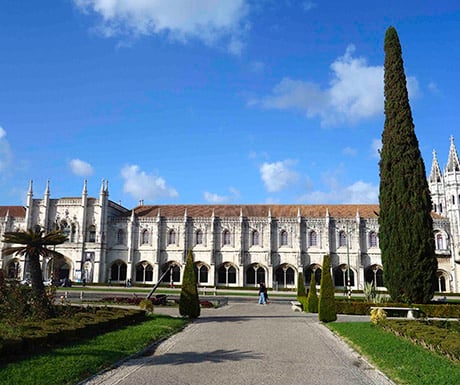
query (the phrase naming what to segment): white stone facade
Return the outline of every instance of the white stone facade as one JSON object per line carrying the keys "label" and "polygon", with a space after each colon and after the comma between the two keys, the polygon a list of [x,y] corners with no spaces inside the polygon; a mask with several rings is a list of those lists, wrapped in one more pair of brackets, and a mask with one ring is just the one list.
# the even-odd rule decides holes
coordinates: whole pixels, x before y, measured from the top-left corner
{"label": "white stone facade", "polygon": [[[103,180],[98,198],[88,197],[86,183],[79,197],[51,199],[49,182],[41,199],[34,198],[32,182],[29,187],[26,206],[0,206],[0,233],[33,227],[37,224],[49,230],[60,228],[68,235],[69,241],[55,248],[65,256],[65,262],[55,267],[53,261],[43,261],[44,279],[49,278],[52,270],[58,270],[60,278],[97,283],[123,283],[130,279],[133,284],[152,284],[157,282],[164,271],[171,267],[163,281],[180,285],[183,268],[188,250],[193,252],[201,286],[255,287],[263,279],[269,288],[293,288],[297,286],[298,273],[302,272],[308,284],[313,271],[319,280],[323,255],[330,254],[336,288],[346,289],[348,278],[352,290],[362,289],[366,280],[383,289],[381,258],[378,242],[378,205],[141,205],[129,210],[108,199],[108,184]],[[439,292],[460,292],[460,243],[460,165],[452,138],[447,168],[442,175],[435,155],[429,179],[433,200],[434,231],[438,260]],[[0,265],[9,277],[24,278],[28,275],[26,260],[13,256],[0,258]],[[1,243],[1,249],[9,246]]]}

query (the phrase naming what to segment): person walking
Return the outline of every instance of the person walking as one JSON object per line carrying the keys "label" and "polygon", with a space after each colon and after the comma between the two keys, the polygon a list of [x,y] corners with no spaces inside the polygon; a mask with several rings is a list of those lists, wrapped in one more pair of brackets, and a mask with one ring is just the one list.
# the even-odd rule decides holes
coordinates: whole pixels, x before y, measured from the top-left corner
{"label": "person walking", "polygon": [[264,282],[260,282],[259,289],[259,299],[258,304],[261,304],[266,305],[267,303],[266,296],[267,290]]}

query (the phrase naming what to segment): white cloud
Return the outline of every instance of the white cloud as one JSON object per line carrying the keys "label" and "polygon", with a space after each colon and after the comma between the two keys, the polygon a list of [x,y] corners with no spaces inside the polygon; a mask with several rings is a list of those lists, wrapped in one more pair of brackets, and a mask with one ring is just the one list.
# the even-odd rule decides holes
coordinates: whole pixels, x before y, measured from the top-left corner
{"label": "white cloud", "polygon": [[361,181],[358,181],[349,186],[341,186],[337,185],[332,189],[327,192],[321,191],[314,191],[301,196],[300,201],[311,204],[322,204],[326,203],[335,204],[374,204],[378,203],[378,196],[379,188],[375,185]]}
{"label": "white cloud", "polygon": [[371,144],[371,149],[372,157],[375,158],[380,159],[380,152],[382,147],[382,143],[381,139],[373,139],[372,143]]}
{"label": "white cloud", "polygon": [[294,183],[299,179],[298,173],[291,169],[296,163],[295,161],[287,159],[287,160],[270,163],[263,163],[260,169],[261,177],[268,192],[277,192],[289,186],[289,184]]}
{"label": "white cloud", "polygon": [[94,171],[92,166],[88,163],[82,160],[78,159],[72,159],[70,162],[70,166],[71,170],[75,175],[84,176],[88,176],[92,175]]}
{"label": "white cloud", "polygon": [[431,81],[428,85],[428,89],[434,94],[439,94],[440,92],[440,91],[437,84],[435,82]]}
{"label": "white cloud", "polygon": [[10,165],[12,161],[12,155],[9,143],[6,138],[7,133],[5,129],[4,128],[0,126],[0,172],[7,170]]}
{"label": "white cloud", "polygon": [[236,199],[240,197],[240,192],[236,188],[232,187],[229,188],[230,195],[220,195],[206,191],[204,193],[204,199],[208,202],[214,204],[219,204],[226,203],[230,201],[234,201]]}
{"label": "white cloud", "polygon": [[180,194],[173,188],[168,186],[163,178],[155,175],[150,175],[143,171],[140,171],[139,166],[135,165],[127,165],[121,169],[121,175],[124,180],[123,191],[129,194],[136,199],[155,200],[161,197],[166,197],[175,198]]}
{"label": "white cloud", "polygon": [[352,157],[356,156],[357,152],[358,151],[354,148],[350,147],[345,147],[342,151],[343,154],[345,155],[352,156]]}
{"label": "white cloud", "polygon": [[242,36],[249,26],[245,21],[249,8],[246,0],[202,0],[198,1],[190,0],[176,0],[172,3],[168,0],[72,0],[77,8],[87,14],[93,13],[99,16],[101,20],[97,28],[104,36],[133,36],[166,34],[170,38],[184,42],[190,39],[198,39],[208,44],[214,44],[219,41],[225,42],[230,52],[238,55],[243,47]]}
{"label": "white cloud", "polygon": [[204,194],[204,198],[207,202],[211,203],[216,204],[224,203],[228,201],[228,197],[226,196],[221,196],[217,194],[212,193],[205,191]]}
{"label": "white cloud", "polygon": [[311,1],[304,1],[302,4],[302,6],[303,10],[308,12],[309,11],[317,7],[317,4],[315,2]]}
{"label": "white cloud", "polygon": [[[383,90],[384,86],[383,79],[383,66],[368,66],[366,59],[362,57],[352,57],[356,47],[349,45],[344,55],[338,58],[331,64],[332,78],[327,87],[322,87],[317,83],[308,81],[292,79],[288,77],[283,78],[278,84],[274,86],[271,94],[261,98],[256,98],[248,101],[248,106],[257,106],[268,109],[293,110],[305,113],[308,118],[320,118],[322,126],[331,126],[343,123],[353,123],[383,114],[384,101]],[[407,77],[408,91],[410,96],[415,99],[420,93],[416,77]]]}

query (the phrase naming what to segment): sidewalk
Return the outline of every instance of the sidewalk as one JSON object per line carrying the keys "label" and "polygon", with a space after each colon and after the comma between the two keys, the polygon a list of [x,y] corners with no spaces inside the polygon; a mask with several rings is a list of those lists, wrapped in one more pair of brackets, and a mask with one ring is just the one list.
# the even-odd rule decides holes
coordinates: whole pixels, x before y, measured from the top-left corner
{"label": "sidewalk", "polygon": [[[219,309],[202,309],[202,316],[182,331],[159,345],[153,355],[127,361],[117,368],[92,378],[83,384],[88,385],[132,385],[136,384],[175,385],[191,384],[208,385],[222,384],[227,385],[273,385],[277,384],[290,385],[310,384],[333,385],[387,385],[394,384],[363,360],[329,331],[325,326],[318,322],[317,315],[293,312],[289,304],[258,305],[254,303],[232,303]],[[177,313],[177,308],[164,310],[173,313]]]}

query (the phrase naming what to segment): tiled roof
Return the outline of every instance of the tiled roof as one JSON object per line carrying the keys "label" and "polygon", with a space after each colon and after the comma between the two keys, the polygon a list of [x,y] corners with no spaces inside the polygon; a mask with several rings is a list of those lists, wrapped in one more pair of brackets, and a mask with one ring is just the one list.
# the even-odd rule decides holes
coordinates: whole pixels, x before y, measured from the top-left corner
{"label": "tiled roof", "polygon": [[12,217],[25,217],[26,212],[26,208],[22,206],[0,206],[0,217],[5,217],[7,214]]}
{"label": "tiled roof", "polygon": [[279,218],[297,217],[299,210],[302,217],[317,218],[325,218],[328,212],[330,217],[339,218],[355,218],[358,212],[360,217],[367,218],[377,218],[377,214],[379,210],[379,205],[354,204],[344,205],[276,205],[264,204],[256,205],[144,205],[133,208],[137,217],[153,217],[157,216],[159,211],[161,216],[168,217],[183,217],[186,211],[188,217],[211,217],[213,213],[217,217],[239,217],[241,212],[244,217],[268,217],[270,212],[272,217]]}

